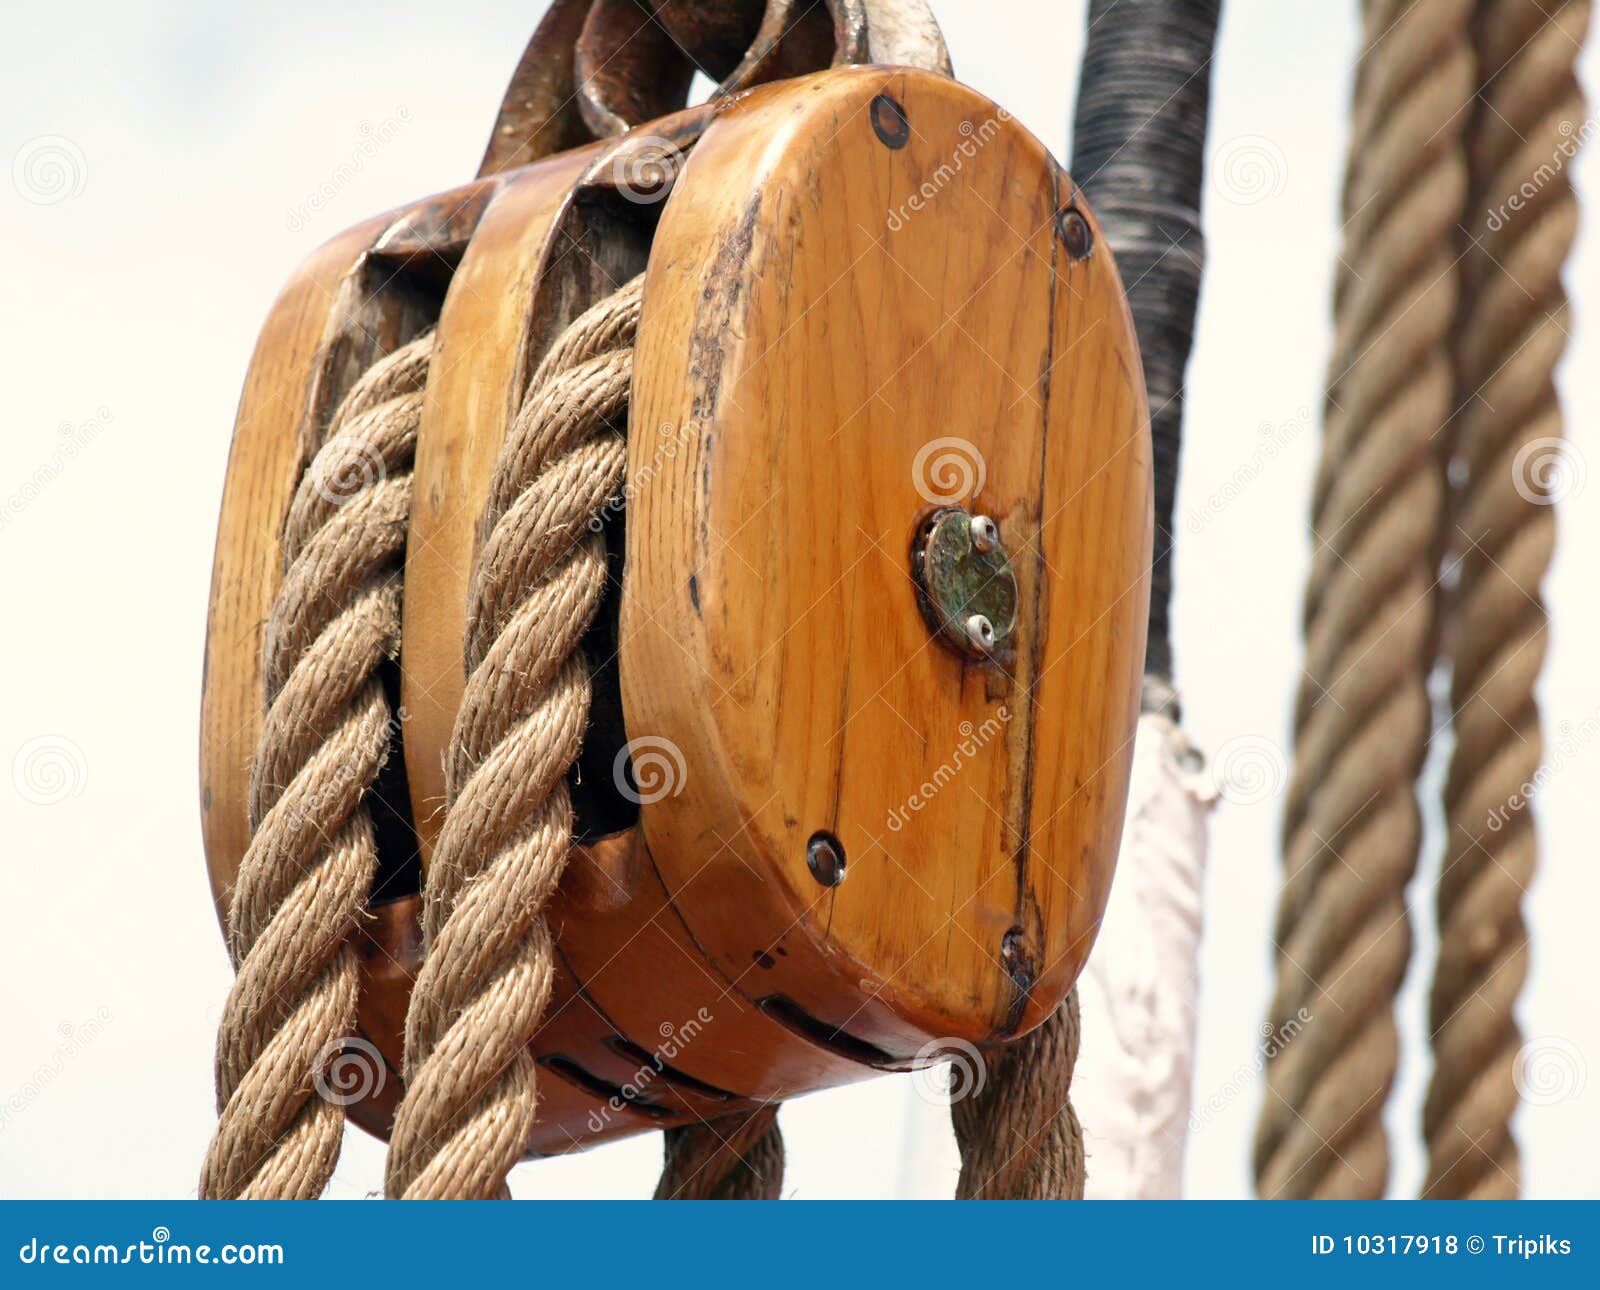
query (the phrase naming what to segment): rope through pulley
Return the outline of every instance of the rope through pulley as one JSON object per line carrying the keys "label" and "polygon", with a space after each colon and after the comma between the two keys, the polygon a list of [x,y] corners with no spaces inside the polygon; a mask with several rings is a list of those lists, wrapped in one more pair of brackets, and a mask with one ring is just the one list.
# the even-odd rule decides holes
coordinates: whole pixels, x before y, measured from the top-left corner
{"label": "rope through pulley", "polygon": [[[846,70],[684,111],[614,140],[602,115],[583,118],[598,139],[548,162],[506,171],[347,232],[307,263],[265,329],[242,407],[218,547],[203,753],[212,876],[232,898],[240,979],[218,1051],[224,1115],[206,1194],[317,1195],[336,1163],[343,1090],[323,1088],[345,1049],[371,1049],[378,1088],[351,1095],[352,1118],[392,1137],[386,1191],[397,1197],[497,1197],[520,1158],[669,1125],[660,1196],[776,1196],[783,1173],[776,1105],[789,1094],[918,1064],[952,1036],[991,1046],[988,1088],[955,1111],[966,1195],[1081,1195],[1082,1144],[1067,1096],[1078,1031],[1069,991],[1103,906],[1130,757],[1110,736],[1133,723],[1149,536],[1144,407],[1120,285],[1092,214],[1042,147],[982,96],[924,72]],[[811,221],[887,219],[890,236],[915,216],[917,232],[863,266],[888,317],[928,307],[924,279],[948,285],[967,317],[928,344],[916,324],[871,340]],[[873,829],[896,847],[935,854],[966,903],[908,911],[902,930],[972,925],[944,954],[923,930],[893,945],[876,913],[900,883],[889,861],[872,864]],[[996,360],[960,389],[977,462],[965,491],[951,493],[928,433],[942,372],[972,344]],[[902,790],[880,772],[943,784],[935,740],[905,746],[905,719],[860,712],[895,686],[893,704],[957,731],[952,760],[992,810],[913,791],[885,835],[877,818]],[[790,463],[785,392],[760,383],[833,364],[830,454]],[[950,618],[979,567],[1007,580],[991,643],[930,629],[929,605]],[[879,571],[834,541],[848,516],[869,524],[879,553],[944,534],[937,568],[897,554],[887,598]],[[949,250],[977,221],[1039,232],[1041,256],[981,256],[952,273]],[[257,730],[245,863],[228,863],[235,794],[225,738]],[[647,798],[640,744],[688,749],[690,795]],[[868,607],[885,625],[819,671],[807,637]],[[793,726],[807,706],[736,698],[759,671],[758,693],[796,693],[790,667],[808,668],[823,729]],[[1049,594],[1056,566],[1096,543],[1107,551],[1072,599]],[[895,6],[827,4],[838,51]],[[989,413],[1003,390],[1040,383],[1000,444]],[[249,656],[252,606],[272,592],[265,656]],[[763,467],[783,484],[752,499],[773,510],[758,526],[740,517]],[[594,3],[572,57],[627,8]],[[642,179],[634,166],[646,143],[677,155]],[[763,78],[790,66],[779,42],[754,57]],[[1049,557],[1035,569],[1007,556],[1012,537]],[[296,457],[278,430],[301,393]],[[838,197],[791,211],[783,195],[816,189]],[[751,648],[736,632],[784,638],[785,649]],[[1097,428],[1057,453],[1068,420]],[[795,747],[816,746],[817,772],[792,766]],[[1069,705],[1086,664],[1100,684]],[[860,790],[843,767],[879,762]],[[271,707],[252,713],[257,666]],[[321,498],[328,475],[356,486]],[[284,578],[258,575],[263,550]],[[1068,367],[1116,379],[1065,380]]]}

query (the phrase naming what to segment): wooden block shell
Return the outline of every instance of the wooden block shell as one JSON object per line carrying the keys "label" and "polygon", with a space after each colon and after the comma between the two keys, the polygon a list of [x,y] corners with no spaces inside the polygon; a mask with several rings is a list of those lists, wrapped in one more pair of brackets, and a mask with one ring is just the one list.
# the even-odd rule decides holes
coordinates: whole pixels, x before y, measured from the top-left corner
{"label": "wooden block shell", "polygon": [[[463,684],[461,639],[478,515],[500,440],[540,357],[565,324],[617,284],[649,268],[635,373],[622,575],[609,612],[621,641],[587,644],[627,728],[598,718],[578,776],[583,830],[551,915],[560,959],[555,999],[534,1047],[545,1074],[530,1152],[551,1153],[914,1065],[943,1044],[1002,1042],[1036,1025],[1063,996],[1087,956],[1114,865],[1136,717],[1150,546],[1150,447],[1138,353],[1113,263],[1071,182],[1042,147],[988,100],[942,77],[903,70],[855,67],[739,94],[366,223],[330,243],[291,282],[264,329],[236,425],[214,577],[202,743],[207,859],[221,908],[247,841],[247,768],[261,720],[260,633],[280,574],[278,537],[289,498],[338,398],[370,360],[433,322],[439,330],[417,459],[400,668],[405,809],[424,870],[443,814],[443,753]],[[911,543],[930,511],[950,504],[997,520],[1018,581],[1018,632],[1001,661],[979,664],[936,640],[918,607]],[[361,1034],[382,1052],[387,1076],[353,1116],[382,1134],[397,1102],[403,1014],[420,951],[414,876],[381,892],[364,935]],[[671,782],[615,820],[624,742],[637,774],[665,767]],[[817,833],[835,837],[847,860],[843,882],[821,886],[806,853]],[[632,186],[645,151],[667,178],[657,193]]]}

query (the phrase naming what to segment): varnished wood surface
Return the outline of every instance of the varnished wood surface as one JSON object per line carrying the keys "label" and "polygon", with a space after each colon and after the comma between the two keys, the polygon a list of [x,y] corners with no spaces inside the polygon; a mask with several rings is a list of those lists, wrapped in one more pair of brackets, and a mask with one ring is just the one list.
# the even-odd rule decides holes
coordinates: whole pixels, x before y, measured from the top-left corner
{"label": "varnished wood surface", "polygon": [[[640,825],[577,847],[551,913],[559,954],[557,989],[534,1050],[546,1072],[531,1150],[549,1153],[904,1067],[931,1039],[1006,1037],[1034,1025],[1077,975],[1102,907],[1117,843],[1137,700],[1149,550],[1149,446],[1136,346],[1107,252],[1069,258],[1054,221],[1075,195],[1042,148],[980,96],[933,75],[859,68],[760,90],[651,124],[677,182],[665,205],[638,200],[628,136],[502,175],[459,206],[433,199],[343,234],[302,268],[268,319],[242,402],[219,534],[202,735],[208,864],[222,905],[245,844],[247,768],[261,720],[260,633],[279,575],[282,514],[335,401],[369,360],[438,317],[408,543],[401,686],[404,765],[424,865],[443,815],[443,754],[463,684],[461,642],[477,519],[502,436],[541,354],[563,325],[612,286],[650,265],[634,390],[620,663],[628,738],[668,739],[684,767],[677,792],[645,804]],[[911,535],[930,505],[913,472],[926,445],[958,437],[982,458],[984,485],[967,501],[998,519],[1020,583],[1018,647],[1002,668],[965,661],[930,637],[909,582]],[[390,1065],[376,1096],[351,1111],[366,1128],[385,1133],[397,1096],[405,1005],[420,953],[415,896],[386,897],[364,934],[361,1027]],[[805,841],[818,828],[838,835],[850,861],[843,884],[822,890],[806,866]],[[592,729],[578,789],[611,775],[611,732]],[[908,128],[901,138],[872,105],[884,93],[901,103]],[[929,778],[939,789],[891,830],[886,821]],[[452,257],[429,257],[442,222],[458,240]]]}
{"label": "varnished wood surface", "polygon": [[[651,478],[631,499],[622,621],[622,681],[629,736],[666,739],[682,753],[682,789],[643,807],[645,834],[668,892],[694,938],[747,998],[786,995],[811,1016],[903,1058],[932,1038],[994,1039],[1030,1028],[1061,998],[1087,954],[1115,865],[1137,707],[1150,545],[1149,443],[1137,349],[1109,253],[1099,241],[1085,261],[1069,257],[1056,230],[1073,188],[1039,143],[971,90],[927,74],[852,68],[747,98],[706,132],[666,210],[653,247],[635,376],[629,469]],[[913,532],[943,488],[918,455],[942,440],[974,479],[955,499],[997,519],[1016,568],[1021,602],[1015,657],[1004,667],[973,664],[933,641],[916,604],[908,557]],[[807,839],[824,829],[842,841],[849,867],[843,884],[822,888],[807,868]],[[661,455],[664,433],[680,436],[680,450]]]}
{"label": "varnished wood surface", "polygon": [[[425,864],[437,839],[444,803],[443,755],[464,684],[462,642],[477,520],[504,432],[546,347],[572,318],[646,266],[649,211],[626,223],[628,205],[607,200],[618,179],[635,174],[626,153],[637,141],[621,140],[563,155],[509,177],[479,226],[442,310],[418,453],[406,580],[403,687],[408,777]],[[670,908],[636,830],[576,851],[551,913],[561,952],[555,995],[534,1049],[545,1062],[566,1062],[616,1087],[639,1082],[641,1061],[619,1050],[619,1039],[654,1053],[665,1045],[675,1050],[670,1067],[709,1086],[763,1099],[865,1077],[873,1070],[804,1042],[754,1007],[712,969]],[[546,1153],[597,1140],[584,1115],[575,1123],[547,1101],[530,1146]],[[655,1075],[643,1099],[701,1116],[732,1104]],[[687,149],[711,116],[709,108],[682,114],[646,132]],[[600,1138],[660,1122],[612,1110]],[[551,1093],[566,1081],[559,1073],[542,1084]]]}

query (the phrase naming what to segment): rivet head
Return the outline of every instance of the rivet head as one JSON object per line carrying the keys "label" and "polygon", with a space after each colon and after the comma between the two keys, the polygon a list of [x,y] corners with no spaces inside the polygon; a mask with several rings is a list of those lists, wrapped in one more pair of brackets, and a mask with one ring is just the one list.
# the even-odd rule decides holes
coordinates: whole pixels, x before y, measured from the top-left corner
{"label": "rivet head", "polygon": [[808,842],[806,855],[808,868],[817,882],[824,887],[834,887],[843,881],[846,873],[846,861],[843,849],[837,838],[827,831],[818,831],[812,835]]}
{"label": "rivet head", "polygon": [[1069,255],[1075,260],[1083,260],[1088,258],[1093,248],[1093,236],[1091,228],[1082,213],[1074,207],[1068,207],[1059,213],[1057,220],[1058,233]]}
{"label": "rivet head", "polygon": [[986,515],[974,515],[969,523],[972,545],[979,553],[990,553],[999,545],[999,530],[994,520]]}
{"label": "rivet head", "polygon": [[870,116],[875,134],[884,145],[894,150],[903,149],[909,140],[910,132],[909,121],[901,104],[888,94],[878,94],[870,103]]}
{"label": "rivet head", "polygon": [[975,614],[968,617],[966,624],[966,631],[969,642],[975,649],[984,652],[992,650],[995,638],[994,626],[987,617],[981,614]]}

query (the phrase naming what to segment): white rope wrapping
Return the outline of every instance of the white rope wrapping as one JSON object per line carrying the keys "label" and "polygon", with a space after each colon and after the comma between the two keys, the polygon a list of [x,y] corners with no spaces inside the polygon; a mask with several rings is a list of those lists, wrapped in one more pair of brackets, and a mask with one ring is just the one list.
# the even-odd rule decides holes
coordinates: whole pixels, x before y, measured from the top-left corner
{"label": "white rope wrapping", "polygon": [[1169,716],[1147,713],[1139,721],[1121,851],[1112,890],[1096,944],[1078,984],[1082,1045],[1072,1092],[1084,1128],[1088,1199],[1159,1199],[1180,1197],[1189,1120],[1198,1012],[1202,893],[1207,847],[1207,818],[1215,796],[1201,759]]}

